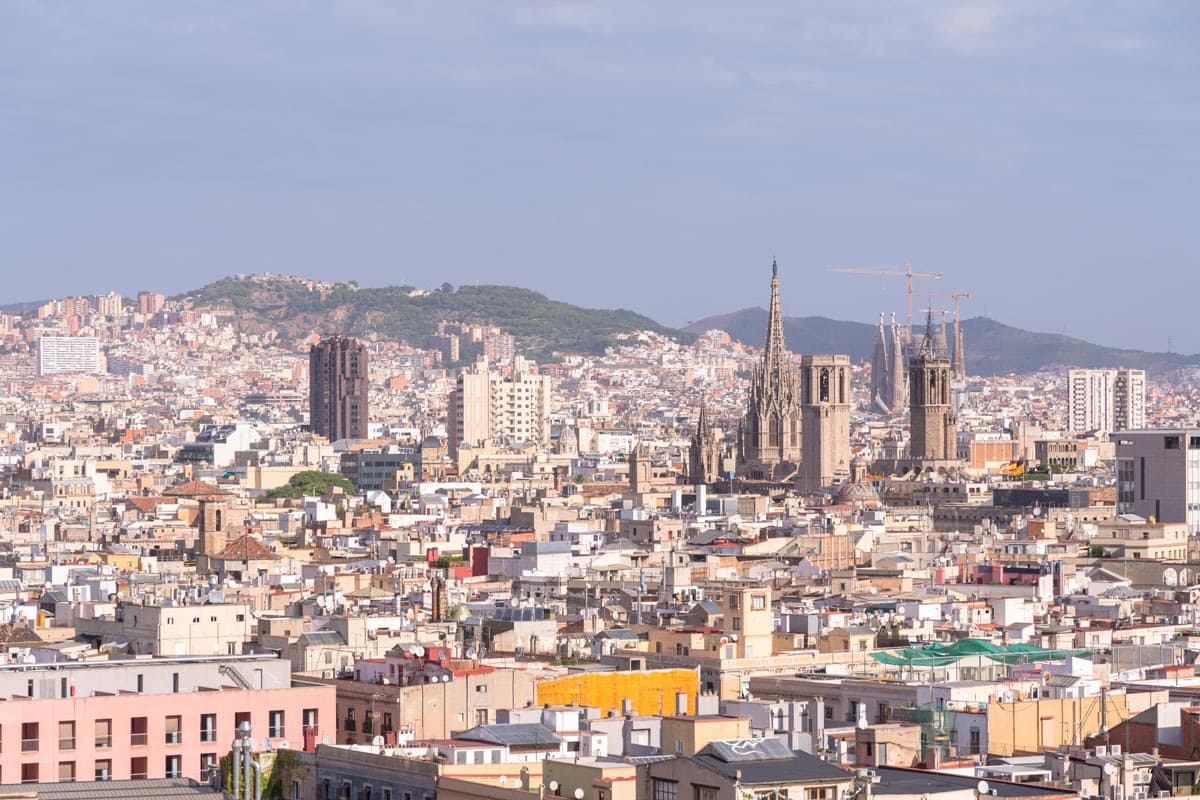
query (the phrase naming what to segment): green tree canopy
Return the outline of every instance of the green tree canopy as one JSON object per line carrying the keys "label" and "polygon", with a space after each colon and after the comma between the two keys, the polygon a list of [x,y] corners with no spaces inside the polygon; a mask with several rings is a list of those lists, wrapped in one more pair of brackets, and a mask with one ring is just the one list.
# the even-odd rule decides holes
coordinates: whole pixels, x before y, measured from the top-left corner
{"label": "green tree canopy", "polygon": [[281,498],[297,499],[303,496],[318,496],[326,494],[331,488],[340,488],[348,494],[356,494],[355,486],[347,479],[341,475],[312,470],[308,470],[297,473],[291,477],[286,485],[270,490],[261,498],[262,503]]}

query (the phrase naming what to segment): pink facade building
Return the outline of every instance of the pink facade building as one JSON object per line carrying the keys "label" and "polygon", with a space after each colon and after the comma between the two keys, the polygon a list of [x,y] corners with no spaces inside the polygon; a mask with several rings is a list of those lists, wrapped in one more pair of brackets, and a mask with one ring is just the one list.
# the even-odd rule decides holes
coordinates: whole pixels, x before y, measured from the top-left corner
{"label": "pink facade building", "polygon": [[[29,668],[29,696],[11,695],[0,701],[0,783],[32,783],[177,777],[206,781],[217,767],[220,758],[228,753],[238,725],[249,720],[257,750],[265,745],[313,751],[327,727],[328,736],[335,734],[335,689],[330,686],[277,686],[273,688],[246,688],[214,682],[216,688],[193,686],[188,690],[157,694],[125,690],[117,680],[110,693],[94,689],[89,696],[75,696],[75,682],[65,683],[67,692],[58,692],[60,677],[91,665],[57,665],[53,668]],[[142,673],[159,665],[143,661],[128,663]],[[39,696],[47,681],[53,688],[53,696]],[[5,671],[5,684],[17,676]],[[120,679],[115,669],[105,673]]]}

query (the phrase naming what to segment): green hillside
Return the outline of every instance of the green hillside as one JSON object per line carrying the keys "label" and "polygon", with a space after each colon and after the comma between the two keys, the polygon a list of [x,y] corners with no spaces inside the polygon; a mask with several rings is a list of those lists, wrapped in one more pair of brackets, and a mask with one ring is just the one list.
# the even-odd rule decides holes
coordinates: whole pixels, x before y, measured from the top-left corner
{"label": "green hillside", "polygon": [[626,310],[588,309],[549,299],[537,292],[510,286],[472,285],[455,288],[446,283],[437,291],[422,294],[409,287],[359,288],[353,284],[336,284],[324,291],[311,290],[303,283],[289,278],[255,279],[226,278],[183,296],[192,300],[195,308],[236,313],[238,324],[246,331],[273,329],[285,338],[300,338],[310,334],[336,331],[368,339],[400,340],[419,347],[442,320],[497,326],[515,336],[522,351],[543,359],[558,353],[598,353],[616,342],[617,335],[640,330],[655,331],[686,342],[694,339],[692,335],[663,326],[648,317]]}

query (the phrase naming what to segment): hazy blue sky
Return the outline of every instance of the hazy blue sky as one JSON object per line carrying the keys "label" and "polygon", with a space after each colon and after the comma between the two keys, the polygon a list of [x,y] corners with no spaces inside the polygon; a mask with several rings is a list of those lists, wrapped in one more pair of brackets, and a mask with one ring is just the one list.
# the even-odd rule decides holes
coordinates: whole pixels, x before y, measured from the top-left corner
{"label": "hazy blue sky", "polygon": [[630,307],[672,324],[765,302],[771,255],[779,256],[786,314],[873,320],[881,308],[903,310],[901,280],[825,274],[826,266],[886,267],[904,262],[946,274],[936,290],[971,290],[967,312],[1113,344],[1200,352],[1196,313],[1200,235],[1200,2],[1174,2],[800,2],[498,2],[107,0],[103,2],[0,0],[0,245],[4,301],[147,287],[173,293],[234,272],[280,272],[378,285],[495,282],[522,285],[581,304]]}

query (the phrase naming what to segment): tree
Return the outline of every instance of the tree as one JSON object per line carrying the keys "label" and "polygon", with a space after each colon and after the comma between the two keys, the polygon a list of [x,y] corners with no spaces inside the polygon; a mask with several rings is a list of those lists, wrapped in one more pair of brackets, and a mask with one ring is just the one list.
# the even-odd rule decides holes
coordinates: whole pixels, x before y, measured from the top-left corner
{"label": "tree", "polygon": [[297,499],[303,496],[319,496],[324,495],[334,488],[340,488],[348,494],[355,494],[356,490],[353,484],[347,479],[340,475],[313,470],[307,470],[294,474],[285,486],[278,487],[269,491],[261,498],[260,502],[267,502],[280,498]]}

